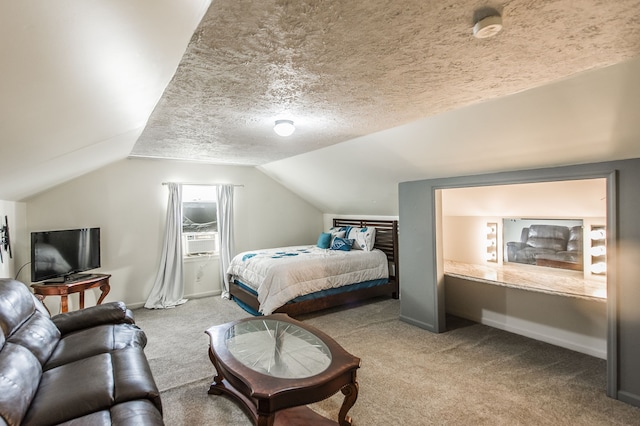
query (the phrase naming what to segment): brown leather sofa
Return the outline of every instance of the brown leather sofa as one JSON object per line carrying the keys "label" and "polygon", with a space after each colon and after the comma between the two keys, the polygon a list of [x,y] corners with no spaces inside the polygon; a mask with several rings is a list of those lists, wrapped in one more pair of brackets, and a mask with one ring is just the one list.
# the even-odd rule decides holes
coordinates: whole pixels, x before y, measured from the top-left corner
{"label": "brown leather sofa", "polygon": [[159,393],[143,351],[147,341],[144,332],[134,324],[133,315],[122,302],[114,302],[52,316],[24,283],[9,279],[0,279],[0,325],[3,332],[0,336],[0,425],[162,425],[162,408]]}

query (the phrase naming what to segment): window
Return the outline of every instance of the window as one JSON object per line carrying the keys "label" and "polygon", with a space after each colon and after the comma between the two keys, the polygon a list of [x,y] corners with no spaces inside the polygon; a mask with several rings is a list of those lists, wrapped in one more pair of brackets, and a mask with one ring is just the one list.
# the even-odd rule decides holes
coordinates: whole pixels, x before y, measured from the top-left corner
{"label": "window", "polygon": [[182,212],[183,250],[185,256],[194,256],[206,254],[216,254],[219,250],[217,223],[216,186],[184,185],[182,195]]}

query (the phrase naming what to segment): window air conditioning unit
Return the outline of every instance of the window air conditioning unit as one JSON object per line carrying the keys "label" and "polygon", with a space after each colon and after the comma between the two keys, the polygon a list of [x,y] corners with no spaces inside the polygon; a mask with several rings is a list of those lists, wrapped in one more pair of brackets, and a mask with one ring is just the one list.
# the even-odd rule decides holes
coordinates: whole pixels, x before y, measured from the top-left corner
{"label": "window air conditioning unit", "polygon": [[188,233],[184,234],[184,247],[185,255],[208,254],[214,253],[218,251],[217,242],[217,233],[213,232],[202,232],[200,233]]}

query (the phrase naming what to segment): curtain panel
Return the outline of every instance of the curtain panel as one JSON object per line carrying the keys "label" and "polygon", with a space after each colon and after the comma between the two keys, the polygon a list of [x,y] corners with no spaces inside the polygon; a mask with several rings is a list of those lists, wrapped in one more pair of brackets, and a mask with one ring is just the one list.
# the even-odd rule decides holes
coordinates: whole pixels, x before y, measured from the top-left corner
{"label": "curtain panel", "polygon": [[168,183],[169,194],[168,198],[166,224],[162,254],[154,285],[144,307],[150,309],[159,309],[170,308],[184,303],[188,300],[183,298],[184,294],[182,238],[182,185],[174,183]]}
{"label": "curtain panel", "polygon": [[217,206],[218,230],[220,241],[220,251],[219,255],[220,263],[221,298],[230,299],[229,288],[229,279],[226,273],[229,267],[232,258],[235,253],[233,223],[234,185],[219,185],[217,188]]}

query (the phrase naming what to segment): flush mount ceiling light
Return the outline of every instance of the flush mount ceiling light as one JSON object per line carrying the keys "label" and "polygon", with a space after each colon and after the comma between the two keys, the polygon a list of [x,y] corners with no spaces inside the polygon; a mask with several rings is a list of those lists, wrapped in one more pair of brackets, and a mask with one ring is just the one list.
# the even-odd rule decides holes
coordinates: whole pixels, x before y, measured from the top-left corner
{"label": "flush mount ceiling light", "polygon": [[477,21],[473,28],[473,34],[476,38],[481,39],[488,38],[493,36],[500,32],[502,28],[502,20],[500,15],[491,15],[493,16],[488,16]]}
{"label": "flush mount ceiling light", "polygon": [[275,120],[274,131],[279,135],[284,137],[289,136],[294,133],[295,129],[294,122],[291,120]]}

